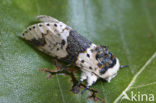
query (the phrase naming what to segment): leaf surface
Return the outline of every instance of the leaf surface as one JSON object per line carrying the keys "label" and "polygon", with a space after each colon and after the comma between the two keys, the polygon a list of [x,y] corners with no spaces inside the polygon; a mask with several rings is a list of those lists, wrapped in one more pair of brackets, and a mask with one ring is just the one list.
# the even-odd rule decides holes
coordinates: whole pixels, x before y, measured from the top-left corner
{"label": "leaf surface", "polygon": [[[41,68],[50,68],[54,71],[53,61],[50,57],[40,52],[22,40],[19,36],[21,36],[26,27],[36,21],[36,16],[41,15],[48,15],[54,17],[70,26],[79,32],[83,36],[97,44],[109,46],[109,48],[119,59],[121,64],[129,64],[130,68],[121,69],[118,73],[117,77],[113,79],[110,83],[100,81],[91,87],[98,91],[97,97],[103,99],[106,103],[119,102],[127,103],[132,102],[125,99],[121,101],[122,93],[125,91],[130,98],[131,92],[138,93],[154,94],[156,97],[156,60],[155,56],[156,50],[156,12],[156,0],[119,0],[115,1],[111,0],[0,0],[0,102],[3,103],[39,103],[49,103],[53,102],[60,103],[84,103],[88,102],[90,103],[95,102],[91,99],[86,99],[89,94],[89,90],[83,94],[73,94],[71,91],[72,83],[67,75],[58,75],[54,76],[50,79],[46,79],[47,74],[37,71]],[[78,79],[80,74],[77,74]]]}

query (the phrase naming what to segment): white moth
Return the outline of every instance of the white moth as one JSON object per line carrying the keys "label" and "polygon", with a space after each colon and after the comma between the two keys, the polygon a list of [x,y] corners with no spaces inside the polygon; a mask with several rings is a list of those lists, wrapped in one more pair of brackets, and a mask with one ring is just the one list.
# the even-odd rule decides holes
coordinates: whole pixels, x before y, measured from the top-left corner
{"label": "white moth", "polygon": [[119,70],[120,66],[119,60],[109,51],[107,49],[105,46],[98,46],[88,40],[82,36],[70,27],[65,24],[64,23],[59,21],[54,18],[48,16],[42,15],[37,17],[41,22],[42,23],[35,24],[28,27],[23,34],[23,38],[28,41],[37,48],[41,51],[51,56],[77,66],[81,69],[82,72],[80,82],[79,81],[78,86],[82,81],[87,80],[87,87],[86,89],[96,82],[98,78],[102,78],[108,81],[108,82],[117,75],[117,71]]}

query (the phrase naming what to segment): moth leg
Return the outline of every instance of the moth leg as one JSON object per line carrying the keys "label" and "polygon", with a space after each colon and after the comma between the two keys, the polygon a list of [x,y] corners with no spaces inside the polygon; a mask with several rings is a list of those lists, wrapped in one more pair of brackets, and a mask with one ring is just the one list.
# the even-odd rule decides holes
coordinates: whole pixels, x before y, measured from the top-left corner
{"label": "moth leg", "polygon": [[82,71],[80,80],[73,89],[75,94],[79,92],[79,87],[82,82],[87,79],[87,76],[85,72],[83,72]]}
{"label": "moth leg", "polygon": [[48,79],[52,77],[52,73],[61,72],[67,69],[66,68],[66,67],[62,65],[59,61],[55,60],[55,63],[54,64],[57,69],[58,70],[53,70],[45,68],[40,68],[40,71],[42,71],[46,73],[49,73],[49,76],[47,77]]}
{"label": "moth leg", "polygon": [[50,69],[45,68],[41,68],[38,70],[46,73],[50,73],[49,74],[47,78],[49,79],[53,76],[52,75],[51,73],[55,72]]}
{"label": "moth leg", "polygon": [[54,22],[58,23],[59,21],[52,17],[44,15],[37,16],[37,18],[42,22]]}
{"label": "moth leg", "polygon": [[66,67],[61,64],[58,60],[57,61],[56,59],[54,64],[58,71],[61,71],[66,70]]}
{"label": "moth leg", "polygon": [[98,78],[95,74],[88,72],[86,72],[87,76],[87,84],[88,82],[87,87],[80,93],[82,94],[87,90],[91,87],[89,86],[91,86],[96,83],[96,82]]}
{"label": "moth leg", "polygon": [[86,72],[82,71],[80,81],[82,82],[87,79],[87,77]]}
{"label": "moth leg", "polygon": [[82,94],[91,87],[87,86],[81,93]]}
{"label": "moth leg", "polygon": [[79,87],[82,82],[87,79],[87,74],[86,76],[85,72],[82,72],[81,74],[81,78],[79,82],[77,83],[76,87]]}
{"label": "moth leg", "polygon": [[81,78],[79,82],[77,83],[76,87],[79,87],[82,82],[87,79],[87,76],[85,72],[82,72],[81,74]]}
{"label": "moth leg", "polygon": [[81,80],[79,81],[78,82],[75,87],[79,87],[82,82]]}

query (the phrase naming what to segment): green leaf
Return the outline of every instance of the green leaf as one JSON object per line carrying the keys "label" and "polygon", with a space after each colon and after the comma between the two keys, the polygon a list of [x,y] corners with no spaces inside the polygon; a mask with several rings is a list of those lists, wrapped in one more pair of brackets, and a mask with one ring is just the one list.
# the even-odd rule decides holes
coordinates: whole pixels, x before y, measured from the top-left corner
{"label": "green leaf", "polygon": [[[83,0],[0,0],[0,103],[49,103],[53,102],[60,103],[79,103],[94,102],[94,99],[88,99],[90,92],[88,91],[83,94],[84,95],[71,93],[72,83],[68,75],[58,75],[54,76],[50,79],[46,79],[47,73],[39,72],[39,68],[51,68],[52,70],[56,70],[53,64],[53,60],[48,56],[35,49],[18,37],[21,36],[26,27],[36,20],[36,16],[43,14],[51,16],[69,25],[80,33],[85,37],[97,44],[109,46],[109,48],[119,59],[121,64],[129,64],[130,68],[121,69],[118,73],[117,77],[113,79],[110,83],[100,81],[95,84],[91,88],[99,92],[95,95],[107,103],[118,102],[128,103],[133,101],[121,99],[124,95],[125,92],[130,99],[132,91],[138,95],[145,94],[152,94],[156,96],[156,69],[155,71],[156,63],[156,18],[156,0]],[[79,79],[79,73],[75,76]],[[96,101],[100,103],[100,100]]]}

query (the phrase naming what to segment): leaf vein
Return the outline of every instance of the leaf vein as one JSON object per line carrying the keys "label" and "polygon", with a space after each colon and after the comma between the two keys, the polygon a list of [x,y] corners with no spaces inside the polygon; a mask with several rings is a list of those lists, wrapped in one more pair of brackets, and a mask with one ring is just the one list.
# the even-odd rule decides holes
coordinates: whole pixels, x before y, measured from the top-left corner
{"label": "leaf vein", "polygon": [[135,82],[137,78],[142,72],[151,62],[156,56],[156,51],[148,60],[139,71],[135,74],[133,78],[125,90],[123,91],[122,92],[114,101],[114,103],[117,103],[123,95],[123,94],[127,92]]}
{"label": "leaf vein", "polygon": [[59,79],[57,75],[56,76],[59,88],[61,95],[63,103],[65,103],[65,101],[62,90],[61,88]]}
{"label": "leaf vein", "polygon": [[155,82],[150,83],[137,86],[130,87],[132,88],[130,89],[136,88],[134,89],[139,88],[140,88],[152,85],[156,84],[156,80]]}

